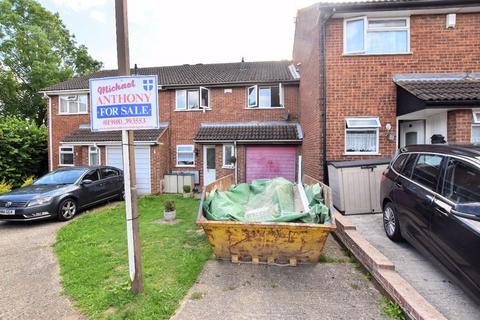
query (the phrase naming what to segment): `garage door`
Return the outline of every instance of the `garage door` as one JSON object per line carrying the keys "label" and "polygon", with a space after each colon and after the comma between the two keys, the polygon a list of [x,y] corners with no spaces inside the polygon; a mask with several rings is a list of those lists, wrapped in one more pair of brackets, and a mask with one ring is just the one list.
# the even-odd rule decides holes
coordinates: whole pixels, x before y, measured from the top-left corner
{"label": "garage door", "polygon": [[247,182],[260,178],[266,178],[283,177],[291,181],[295,181],[296,163],[296,146],[247,146],[246,153],[246,178]]}
{"label": "garage door", "polygon": [[[150,194],[151,192],[150,157],[150,147],[135,147],[136,180],[137,182],[137,192],[140,194]],[[106,152],[106,159],[107,165],[113,166],[119,168],[123,170],[123,164],[122,151],[121,147],[107,147]]]}

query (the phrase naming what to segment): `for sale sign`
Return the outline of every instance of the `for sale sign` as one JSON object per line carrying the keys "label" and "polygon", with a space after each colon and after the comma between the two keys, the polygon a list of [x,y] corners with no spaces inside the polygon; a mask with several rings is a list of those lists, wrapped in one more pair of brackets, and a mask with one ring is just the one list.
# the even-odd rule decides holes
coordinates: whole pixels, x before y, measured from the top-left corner
{"label": "for sale sign", "polygon": [[159,128],[158,109],[157,80],[157,76],[122,76],[116,77],[90,79],[89,85],[90,93],[91,119],[91,127],[92,131],[105,131],[128,130],[150,129]]}

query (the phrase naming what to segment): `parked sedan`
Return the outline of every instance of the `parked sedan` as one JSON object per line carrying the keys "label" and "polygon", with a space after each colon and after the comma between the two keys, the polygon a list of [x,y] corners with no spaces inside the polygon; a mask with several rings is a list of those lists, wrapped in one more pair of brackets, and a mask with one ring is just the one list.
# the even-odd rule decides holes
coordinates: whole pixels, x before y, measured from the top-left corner
{"label": "parked sedan", "polygon": [[383,209],[383,219],[385,232],[390,239],[394,241],[405,239],[423,254],[433,258],[457,280],[460,285],[480,301],[480,256],[478,252],[480,245],[480,146],[419,145],[402,148],[383,174],[381,185],[381,198]]}
{"label": "parked sedan", "polygon": [[32,220],[55,218],[64,221],[72,219],[79,210],[113,199],[123,197],[123,171],[113,167],[101,166],[97,167],[72,167],[59,169],[51,172],[35,181],[32,185],[20,188],[5,194],[0,195],[0,220],[7,221]]}

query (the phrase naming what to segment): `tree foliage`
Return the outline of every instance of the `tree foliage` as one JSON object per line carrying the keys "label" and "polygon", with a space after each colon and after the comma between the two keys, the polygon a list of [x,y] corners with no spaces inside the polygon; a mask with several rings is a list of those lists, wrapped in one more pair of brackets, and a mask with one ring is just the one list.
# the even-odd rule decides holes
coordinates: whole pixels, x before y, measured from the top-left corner
{"label": "tree foliage", "polygon": [[31,176],[39,176],[46,172],[47,168],[47,129],[45,125],[36,125],[33,121],[25,120],[12,116],[8,116],[0,118],[0,180],[16,187],[21,185],[25,179]]}
{"label": "tree foliage", "polygon": [[34,0],[0,0],[0,115],[12,115],[35,120],[37,124],[43,123],[46,116],[46,103],[39,91],[48,86],[68,79],[74,76],[95,72],[101,68],[102,63],[90,57],[86,47],[82,45],[77,45],[73,34],[68,31],[57,13],[51,13]]}

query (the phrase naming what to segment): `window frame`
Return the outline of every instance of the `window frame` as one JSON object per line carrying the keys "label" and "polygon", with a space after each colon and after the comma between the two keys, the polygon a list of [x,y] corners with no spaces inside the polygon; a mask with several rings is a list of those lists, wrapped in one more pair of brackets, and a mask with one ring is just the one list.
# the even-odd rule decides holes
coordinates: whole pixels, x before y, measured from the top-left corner
{"label": "window frame", "polygon": [[232,169],[235,167],[235,163],[230,164],[226,164],[226,156],[225,158],[226,153],[226,149],[227,147],[231,147],[232,149],[232,153],[231,157],[236,157],[235,147],[234,144],[224,144],[222,148],[222,167],[228,169]]}
{"label": "window frame", "polygon": [[[99,147],[97,146],[88,146],[88,165],[91,166],[100,166],[101,164],[101,151]],[[98,158],[98,164],[91,164],[91,155],[92,153],[96,153]],[[92,148],[94,148],[97,150],[94,152],[92,152]]]}
{"label": "window frame", "polygon": [[[175,92],[175,111],[198,111],[211,110],[211,92],[209,88],[204,87],[200,86],[201,87],[190,88],[180,89],[176,89]],[[189,108],[189,102],[188,93],[193,91],[197,91],[198,102],[198,108]],[[178,108],[179,94],[179,92],[184,92],[185,94],[185,108]],[[208,97],[208,105],[206,106],[202,106],[202,101],[201,97],[202,91],[207,91]]]}
{"label": "window frame", "polygon": [[[79,94],[75,95],[73,94],[67,95],[63,94],[65,95],[59,95],[58,98],[58,114],[61,115],[81,115],[88,114],[88,95],[84,94]],[[74,100],[68,100],[68,97],[73,97],[75,96],[77,100],[76,99],[77,108],[77,112],[70,112],[70,107],[69,102],[71,102]],[[80,97],[85,97],[85,111],[80,112]],[[66,112],[62,111],[62,101],[66,101],[67,103],[67,110]]]}
{"label": "window frame", "polygon": [[[59,158],[58,156],[59,166],[65,167],[68,166],[74,166],[75,164],[75,153],[74,146],[72,145],[62,145],[60,146],[59,147]],[[72,154],[72,164],[68,164],[62,163],[62,154]],[[70,148],[71,150],[71,152],[67,152],[61,149],[66,149]]]}
{"label": "window frame", "polygon": [[[193,145],[177,145],[176,148],[176,167],[194,167],[196,166],[195,162],[196,155],[195,150],[195,146]],[[179,158],[178,156],[180,153],[185,154],[193,154],[193,164],[189,165],[181,164],[179,164]],[[193,151],[179,151],[179,147],[189,147],[193,148],[191,150]]]}
{"label": "window frame", "polygon": [[[251,86],[246,88],[246,108],[249,109],[278,109],[285,108],[284,103],[284,89],[282,83],[278,83],[278,85],[274,84],[256,85]],[[268,88],[270,92],[270,106],[266,107],[260,107],[260,89]],[[279,97],[278,99],[279,105],[272,105],[272,87],[278,87],[278,91]],[[255,104],[249,104],[249,93],[250,89],[256,90],[256,96]]]}
{"label": "window frame", "polygon": [[[379,117],[346,117],[344,123],[345,128],[344,135],[344,155],[380,155],[379,142],[380,138],[379,134],[379,130],[381,126],[380,122]],[[347,151],[347,133],[349,132],[368,131],[375,131],[376,137],[376,150],[367,152],[357,151]],[[356,119],[375,119],[378,125],[374,126],[358,126],[349,127],[348,124],[351,120],[352,121]]]}
{"label": "window frame", "polygon": [[[411,49],[410,42],[411,44],[410,25],[410,17],[381,17],[377,18],[375,17],[362,16],[358,17],[348,18],[344,19],[343,28],[343,55],[388,55],[411,54]],[[398,52],[368,52],[367,43],[368,45],[368,32],[382,32],[407,31],[407,43],[405,52],[400,51]],[[363,20],[364,24],[363,46],[363,50],[357,51],[347,51],[347,23],[351,21],[355,21],[357,20]],[[405,20],[405,26],[399,27],[377,27],[369,28],[369,20],[374,21],[384,21],[401,20]]]}
{"label": "window frame", "polygon": [[449,155],[445,155],[445,157],[443,165],[443,169],[441,175],[441,181],[439,185],[438,192],[437,192],[440,196],[449,201],[454,205],[461,204],[472,203],[470,202],[458,202],[451,199],[445,194],[447,186],[447,182],[448,166],[449,161],[452,160],[459,162],[468,167],[472,167],[478,171],[480,171],[480,165],[476,164],[469,160],[456,157]]}

